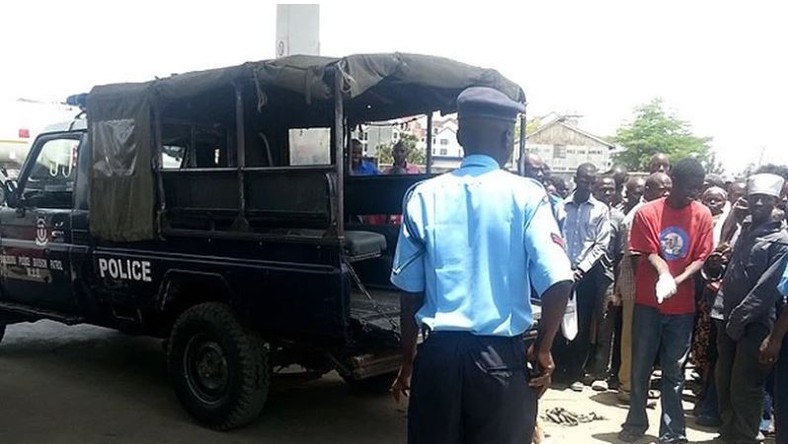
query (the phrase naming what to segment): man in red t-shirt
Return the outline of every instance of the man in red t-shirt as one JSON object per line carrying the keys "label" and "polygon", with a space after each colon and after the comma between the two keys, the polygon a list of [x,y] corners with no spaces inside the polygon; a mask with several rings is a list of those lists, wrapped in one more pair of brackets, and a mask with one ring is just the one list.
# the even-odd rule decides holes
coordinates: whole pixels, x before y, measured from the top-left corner
{"label": "man in red t-shirt", "polygon": [[630,235],[630,249],[640,255],[635,273],[636,289],[633,328],[632,357],[631,403],[627,419],[619,436],[624,442],[633,442],[641,438],[649,428],[646,410],[648,387],[653,364],[658,356],[662,367],[661,419],[658,443],[686,443],[685,422],[681,398],[684,382],[683,367],[689,352],[694,320],[695,305],[693,276],[698,272],[713,248],[713,233],[711,212],[696,199],[704,186],[705,170],[696,159],[687,158],[678,162],[671,170],[673,189],[667,198],[648,203],[639,209],[634,219]]}

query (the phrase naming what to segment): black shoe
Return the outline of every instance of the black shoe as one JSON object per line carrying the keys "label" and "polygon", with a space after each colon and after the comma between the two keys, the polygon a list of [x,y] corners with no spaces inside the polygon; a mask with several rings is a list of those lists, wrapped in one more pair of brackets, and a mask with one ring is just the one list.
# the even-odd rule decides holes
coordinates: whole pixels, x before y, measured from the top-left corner
{"label": "black shoe", "polygon": [[630,443],[635,442],[641,439],[645,434],[632,431],[631,430],[623,429],[618,433],[618,439],[624,442]]}
{"label": "black shoe", "polygon": [[719,427],[722,423],[720,418],[711,416],[710,415],[700,414],[696,420],[696,424],[705,427]]}

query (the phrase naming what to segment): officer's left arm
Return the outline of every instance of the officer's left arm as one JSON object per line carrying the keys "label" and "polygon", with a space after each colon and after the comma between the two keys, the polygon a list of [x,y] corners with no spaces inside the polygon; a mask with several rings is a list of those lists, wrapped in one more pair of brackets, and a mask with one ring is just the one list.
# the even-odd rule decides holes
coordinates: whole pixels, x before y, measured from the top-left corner
{"label": "officer's left arm", "polygon": [[562,288],[556,284],[565,282],[570,283],[573,279],[573,273],[558,226],[552,214],[550,206],[545,198],[537,202],[527,217],[524,229],[524,247],[528,258],[527,271],[533,287],[542,299],[542,318],[539,324],[540,330],[540,344],[551,344],[564,312],[569,293],[569,285],[566,286],[566,291],[555,291],[553,287]]}
{"label": "officer's left arm", "polygon": [[604,211],[595,219],[595,232],[596,236],[592,247],[578,264],[577,268],[584,274],[588,272],[602,257],[606,252],[611,242],[612,230],[609,211]]}
{"label": "officer's left arm", "polygon": [[759,277],[755,285],[738,305],[731,311],[726,329],[730,338],[737,339],[742,336],[747,325],[752,322],[764,318],[774,307],[781,295],[778,285],[785,270],[788,250],[784,247],[774,254],[763,270],[751,270]]}

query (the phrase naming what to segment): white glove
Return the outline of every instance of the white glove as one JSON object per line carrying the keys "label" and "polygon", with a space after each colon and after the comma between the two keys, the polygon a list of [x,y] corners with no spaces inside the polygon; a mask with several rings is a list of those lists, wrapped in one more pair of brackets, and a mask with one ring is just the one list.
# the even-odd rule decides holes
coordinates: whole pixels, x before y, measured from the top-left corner
{"label": "white glove", "polygon": [[661,304],[665,300],[669,298],[677,292],[677,288],[674,277],[668,273],[664,273],[659,276],[656,286],[656,296],[658,304]]}

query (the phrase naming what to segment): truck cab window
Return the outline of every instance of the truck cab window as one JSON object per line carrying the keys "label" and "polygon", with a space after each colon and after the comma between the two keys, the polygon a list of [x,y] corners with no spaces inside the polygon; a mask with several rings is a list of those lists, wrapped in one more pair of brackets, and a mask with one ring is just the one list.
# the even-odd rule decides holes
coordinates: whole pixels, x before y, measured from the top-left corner
{"label": "truck cab window", "polygon": [[76,157],[79,139],[52,139],[45,142],[31,168],[30,172],[22,190],[22,196],[27,205],[34,207],[51,208],[60,208],[64,209],[72,207],[72,198],[76,174]]}

